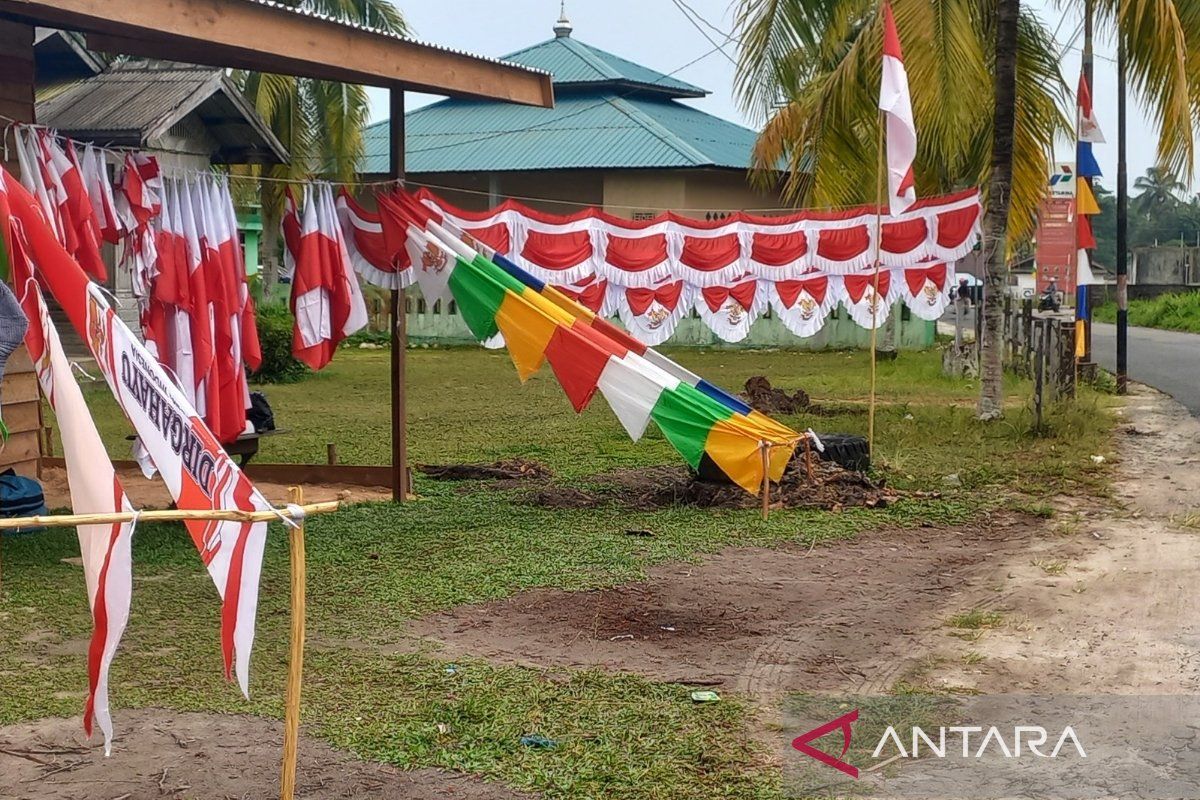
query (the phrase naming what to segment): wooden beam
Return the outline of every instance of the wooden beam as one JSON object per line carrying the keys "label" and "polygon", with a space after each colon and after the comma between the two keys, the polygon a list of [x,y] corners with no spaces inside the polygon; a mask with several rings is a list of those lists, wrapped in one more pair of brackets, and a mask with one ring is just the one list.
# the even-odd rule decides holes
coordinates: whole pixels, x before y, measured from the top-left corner
{"label": "wooden beam", "polygon": [[0,0],[0,12],[27,23],[86,32],[90,49],[223,67],[232,67],[384,87],[398,86],[411,90],[454,96],[482,98],[552,108],[553,96],[549,75],[486,59],[297,12],[255,0]]}

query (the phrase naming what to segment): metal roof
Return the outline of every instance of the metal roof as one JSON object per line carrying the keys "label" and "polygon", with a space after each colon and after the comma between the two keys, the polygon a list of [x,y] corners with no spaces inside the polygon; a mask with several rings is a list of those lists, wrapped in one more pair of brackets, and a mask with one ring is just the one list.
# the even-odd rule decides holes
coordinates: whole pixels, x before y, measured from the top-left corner
{"label": "metal roof", "polygon": [[[504,57],[552,71],[557,100],[554,109],[544,109],[484,101],[449,99],[406,113],[406,170],[411,173],[542,170],[594,168],[693,168],[698,167],[749,168],[757,132],[676,101],[678,97],[703,97],[706,91],[563,35]],[[365,157],[359,172],[371,174],[387,173],[389,161],[387,120],[368,127],[365,133]]]}
{"label": "metal roof", "polygon": [[[704,167],[749,168],[756,132],[670,99],[628,96],[606,92],[560,96],[554,109],[540,109],[480,101],[446,100],[406,114],[406,171],[413,173],[540,170],[592,168],[673,168]],[[366,128],[363,173],[386,173],[389,161],[387,120]]]}
{"label": "metal roof", "polygon": [[586,44],[565,34],[510,54],[503,59],[550,72],[556,89],[560,90],[585,85],[595,88],[607,87],[632,93],[651,92],[671,97],[703,97],[710,93],[706,90]]}
{"label": "metal roof", "polygon": [[288,152],[223,70],[202,67],[123,64],[109,71],[58,90],[36,104],[38,122],[72,137],[102,145],[145,146],[166,133],[191,113],[197,114],[220,147],[213,160],[229,163],[276,163],[288,161]]}

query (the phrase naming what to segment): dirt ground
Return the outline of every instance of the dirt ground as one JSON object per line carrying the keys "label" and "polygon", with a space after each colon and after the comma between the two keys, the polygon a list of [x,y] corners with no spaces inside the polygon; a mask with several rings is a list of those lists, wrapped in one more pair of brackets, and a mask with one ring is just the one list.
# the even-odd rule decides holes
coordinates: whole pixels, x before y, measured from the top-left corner
{"label": "dirt ground", "polygon": [[[172,501],[170,495],[160,478],[146,479],[139,470],[118,470],[118,475],[133,505],[137,508],[168,508]],[[305,501],[310,503],[334,500],[341,500],[347,503],[391,499],[391,491],[387,488],[334,484],[304,485]],[[47,505],[51,509],[71,506],[65,468],[46,468],[39,479],[43,485]],[[255,481],[256,487],[274,504],[281,506],[288,502],[288,485],[259,481]]]}
{"label": "dirt ground", "polygon": [[[1121,694],[1192,694],[1200,688],[1200,596],[1196,592],[1200,547],[1200,515],[1184,518],[1200,511],[1200,422],[1165,394],[1133,385],[1119,432],[1120,470],[1114,488],[1119,511],[1060,497],[1058,514],[1030,551],[997,566],[967,598],[1004,613],[1005,623],[972,644],[947,636],[943,629],[925,643],[939,663],[929,676],[933,684],[994,692],[1019,691]],[[968,648],[983,657],[976,666],[965,668],[962,655]]]}
{"label": "dirt ground", "polygon": [[[1190,691],[1196,689],[1200,599],[1193,593],[1195,564],[1200,562],[1200,531],[1173,527],[1170,519],[1200,495],[1200,424],[1167,396],[1138,387],[1126,409],[1117,495],[1127,508],[1118,512],[1096,500],[1059,499],[1059,512],[1051,521],[1003,513],[974,528],[882,531],[811,551],[803,547],[727,550],[696,566],[668,565],[652,570],[648,581],[595,592],[532,591],[501,601],[456,609],[416,622],[413,633],[439,641],[450,656],[472,655],[529,666],[595,666],[638,673],[659,680],[714,684],[769,700],[792,691],[887,692],[901,680],[937,688],[995,691],[1036,689],[1125,693]],[[984,631],[956,631],[946,624],[951,616],[976,609],[999,613],[998,627]]]}
{"label": "dirt ground", "polygon": [[[0,798],[7,800],[182,800],[187,797],[208,800],[265,800],[279,797],[279,763],[282,744],[282,723],[246,716],[179,713],[146,709],[121,711],[121,737],[114,742],[114,755],[106,760],[101,744],[85,742],[78,718],[46,720],[37,723],[0,728]],[[517,800],[522,797],[501,786],[432,769],[404,772],[384,765],[357,760],[323,743],[301,736],[296,797],[310,800],[342,798],[385,798],[391,800]]]}

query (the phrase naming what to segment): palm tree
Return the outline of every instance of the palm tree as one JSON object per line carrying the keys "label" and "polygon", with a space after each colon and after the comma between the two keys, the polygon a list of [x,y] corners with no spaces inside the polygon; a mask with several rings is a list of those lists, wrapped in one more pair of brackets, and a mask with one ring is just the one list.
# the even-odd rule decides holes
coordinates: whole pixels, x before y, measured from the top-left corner
{"label": "palm tree", "polygon": [[[916,176],[919,193],[934,193],[967,185],[986,185],[987,210],[983,225],[989,268],[979,414],[992,419],[1003,408],[996,301],[1003,296],[1008,250],[1033,232],[1036,208],[1043,195],[1048,155],[1058,134],[1071,129],[1063,111],[1070,105],[1052,36],[1037,17],[1021,10],[1019,0],[892,0],[913,90],[919,146]],[[822,206],[871,201],[875,183],[878,89],[881,34],[877,0],[740,0],[738,19],[741,46],[738,88],[744,107],[766,121],[756,149],[756,162],[764,172],[786,159],[794,169],[785,187],[793,200]],[[1160,121],[1159,162],[1171,171],[1191,179],[1193,162],[1192,118],[1200,108],[1200,44],[1200,4],[1190,0],[1062,0],[1095,7],[1099,23],[1111,25],[1126,45],[1132,87]]]}
{"label": "palm tree", "polygon": [[[291,154],[291,163],[265,169],[251,168],[252,173],[266,178],[300,180],[316,175],[341,182],[352,182],[364,151],[363,132],[369,118],[369,105],[365,89],[361,86],[264,73],[239,71],[234,73],[235,80]],[[408,28],[400,11],[387,0],[285,0],[287,5],[391,33],[407,34]],[[264,286],[268,290],[278,277],[279,232],[286,183],[267,180],[262,182],[261,197],[263,222]]]}
{"label": "palm tree", "polygon": [[1134,200],[1135,213],[1148,218],[1163,210],[1172,208],[1180,203],[1180,197],[1188,188],[1172,173],[1160,166],[1152,166],[1146,170],[1145,175],[1135,179],[1133,188],[1139,193]]}

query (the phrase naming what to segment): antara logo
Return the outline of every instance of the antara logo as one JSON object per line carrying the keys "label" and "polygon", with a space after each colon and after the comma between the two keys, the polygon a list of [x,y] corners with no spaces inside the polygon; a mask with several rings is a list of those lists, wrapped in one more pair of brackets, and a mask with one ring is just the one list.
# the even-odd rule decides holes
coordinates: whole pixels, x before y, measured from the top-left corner
{"label": "antara logo", "polygon": [[[1081,742],[1071,725],[1065,726],[1050,752],[1043,752],[1051,736],[1045,727],[1034,725],[1015,725],[1008,737],[997,726],[958,726],[940,727],[934,736],[917,726],[911,727],[911,737],[902,738],[894,726],[888,725],[871,754],[874,760],[885,756],[888,762],[901,758],[935,757],[939,759],[956,756],[959,751],[962,758],[984,758],[988,753],[1001,754],[1005,758],[1019,758],[1030,754],[1040,758],[1057,758],[1068,744],[1082,758],[1088,757]],[[843,760],[851,745],[853,723],[859,719],[860,710],[856,709],[794,738],[792,748],[855,779],[859,779],[860,769]],[[842,749],[837,757],[816,748],[812,743],[839,729],[842,734]],[[948,737],[952,742],[955,736],[959,738],[961,748],[948,746]],[[905,749],[905,741],[910,741],[912,747]]]}

